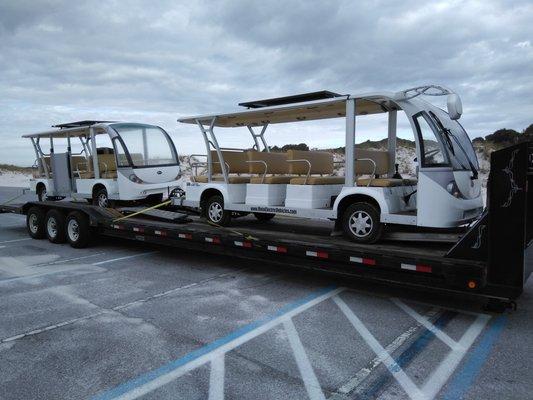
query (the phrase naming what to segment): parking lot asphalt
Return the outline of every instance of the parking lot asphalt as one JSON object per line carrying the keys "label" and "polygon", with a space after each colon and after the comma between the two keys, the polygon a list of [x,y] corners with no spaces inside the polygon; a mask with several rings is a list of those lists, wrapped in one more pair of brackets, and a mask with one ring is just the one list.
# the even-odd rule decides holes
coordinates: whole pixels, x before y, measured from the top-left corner
{"label": "parking lot asphalt", "polygon": [[[344,280],[282,268],[235,259],[111,239],[99,239],[91,248],[77,249],[27,237],[24,216],[5,214],[0,215],[0,399],[277,399],[527,399],[533,397],[533,378],[530,355],[533,350],[533,278],[518,301],[518,310],[501,314],[486,313],[474,301]],[[0,187],[0,203],[15,196],[18,189]],[[32,199],[28,194],[16,201]]]}

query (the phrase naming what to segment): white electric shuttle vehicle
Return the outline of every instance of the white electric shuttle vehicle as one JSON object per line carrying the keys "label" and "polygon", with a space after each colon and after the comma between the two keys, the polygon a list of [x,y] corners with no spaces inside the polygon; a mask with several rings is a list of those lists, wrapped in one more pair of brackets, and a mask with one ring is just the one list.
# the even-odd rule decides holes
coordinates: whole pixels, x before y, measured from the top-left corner
{"label": "white electric shuttle vehicle", "polygon": [[[205,174],[195,175],[186,187],[184,196],[174,199],[175,204],[200,209],[210,222],[220,225],[227,225],[232,217],[252,212],[259,220],[267,220],[278,214],[304,218],[336,220],[337,231],[343,230],[352,241],[371,243],[380,239],[384,224],[394,224],[436,228],[458,227],[475,219],[482,213],[483,208],[477,158],[469,137],[458,121],[463,111],[459,96],[445,87],[432,85],[396,92],[382,92],[354,95],[339,95],[326,91],[239,104],[249,109],[230,113],[180,118],[179,122],[199,125],[207,150],[205,163],[195,163],[194,167],[204,166]],[[345,176],[334,176],[334,159],[331,153],[323,151],[304,151],[290,150],[285,153],[271,152],[265,140],[266,129],[271,124],[318,120],[329,118],[344,118],[346,123],[345,136]],[[404,179],[395,171],[397,116],[399,112],[406,114],[414,135],[418,168],[416,178]],[[356,117],[379,113],[388,113],[388,149],[381,151],[358,149],[356,145]],[[243,127],[248,129],[255,143],[252,149],[242,150],[220,148],[214,131],[219,127]],[[424,100],[422,96],[447,96],[447,112]],[[297,129],[298,124],[292,124],[290,129]]]}
{"label": "white electric shuttle vehicle", "polygon": [[160,127],[145,124],[97,121],[82,121],[53,126],[52,130],[22,136],[31,139],[37,157],[35,165],[36,172],[30,182],[30,189],[35,192],[40,200],[55,200],[67,197],[90,200],[94,205],[107,207],[114,201],[141,201],[160,202],[164,195],[168,195],[177,187],[180,174],[180,167],[176,149],[169,135]]}

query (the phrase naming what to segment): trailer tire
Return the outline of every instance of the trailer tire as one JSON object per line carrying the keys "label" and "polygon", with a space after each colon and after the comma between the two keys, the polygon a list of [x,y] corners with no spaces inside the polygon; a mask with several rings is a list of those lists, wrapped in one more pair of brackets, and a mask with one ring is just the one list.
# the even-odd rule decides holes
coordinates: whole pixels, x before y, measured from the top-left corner
{"label": "trailer tire", "polygon": [[49,241],[57,244],[66,242],[65,225],[65,215],[61,212],[55,209],[51,209],[46,213],[45,220],[45,229],[46,235]]}
{"label": "trailer tire", "polygon": [[65,226],[66,238],[70,245],[74,248],[82,248],[86,247],[91,243],[92,237],[92,233],[88,218],[85,214],[78,211],[72,211],[67,217],[65,222]]}
{"label": "trailer tire", "polygon": [[265,222],[269,221],[275,217],[275,214],[271,213],[254,213],[255,218],[259,221],[264,222]]}
{"label": "trailer tire", "polygon": [[214,195],[209,198],[206,202],[205,215],[208,221],[214,224],[222,226],[226,226],[230,224],[231,218],[231,211],[225,210],[224,207],[224,200],[222,196],[218,195]]}
{"label": "trailer tire", "polygon": [[45,214],[44,210],[39,207],[31,207],[28,211],[26,215],[26,224],[29,235],[34,239],[42,239],[46,237],[45,228]]}
{"label": "trailer tire", "polygon": [[342,217],[342,224],[345,235],[352,241],[359,243],[374,243],[380,240],[383,230],[383,225],[380,221],[380,212],[373,204],[366,202],[358,202],[349,206],[345,211]]}

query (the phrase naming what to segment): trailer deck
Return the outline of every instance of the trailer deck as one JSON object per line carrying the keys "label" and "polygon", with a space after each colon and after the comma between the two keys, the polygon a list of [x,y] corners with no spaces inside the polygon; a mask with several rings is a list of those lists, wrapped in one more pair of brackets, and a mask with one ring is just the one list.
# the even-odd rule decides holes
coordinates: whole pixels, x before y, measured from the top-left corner
{"label": "trailer deck", "polygon": [[[488,206],[481,218],[460,236],[456,243],[425,243],[384,242],[371,245],[357,244],[331,234],[332,223],[320,223],[284,217],[279,217],[267,223],[252,220],[246,217],[235,219],[232,227],[214,226],[195,216],[173,222],[159,221],[155,215],[128,215],[118,210],[91,206],[86,203],[62,201],[30,202],[16,206],[0,206],[0,211],[27,214],[38,210],[44,225],[44,215],[52,210],[65,217],[72,214],[84,216],[93,234],[164,245],[187,251],[200,251],[253,260],[257,262],[268,262],[354,277],[383,281],[397,285],[418,287],[427,290],[440,290],[484,297],[499,307],[508,306],[519,296],[533,268],[530,243],[533,237],[533,225],[531,215],[527,212],[533,199],[524,189],[531,178],[531,149],[527,142],[494,153],[492,158]],[[511,185],[501,179],[509,175],[511,170],[513,180]]]}

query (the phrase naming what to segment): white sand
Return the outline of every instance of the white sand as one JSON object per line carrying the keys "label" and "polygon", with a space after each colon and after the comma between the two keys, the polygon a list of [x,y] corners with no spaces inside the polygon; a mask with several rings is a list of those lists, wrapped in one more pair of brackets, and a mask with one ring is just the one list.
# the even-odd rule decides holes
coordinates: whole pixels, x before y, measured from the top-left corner
{"label": "white sand", "polygon": [[32,175],[27,174],[14,172],[10,171],[0,170],[0,186],[16,187],[20,187],[29,188],[29,181]]}

